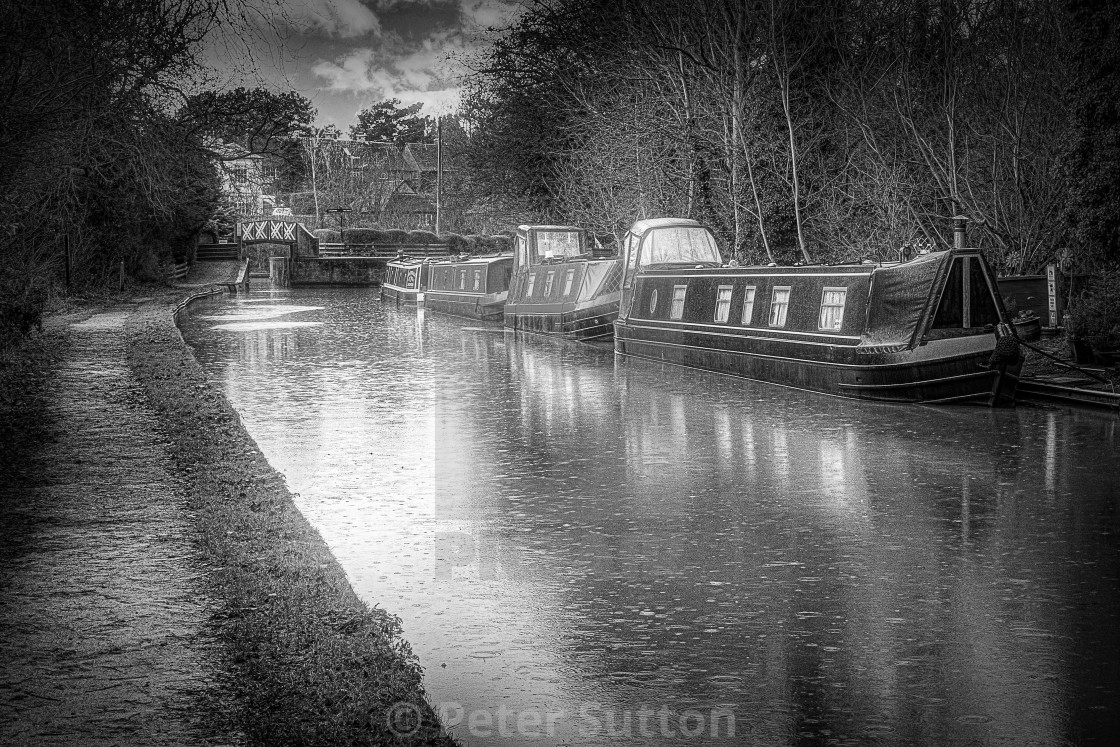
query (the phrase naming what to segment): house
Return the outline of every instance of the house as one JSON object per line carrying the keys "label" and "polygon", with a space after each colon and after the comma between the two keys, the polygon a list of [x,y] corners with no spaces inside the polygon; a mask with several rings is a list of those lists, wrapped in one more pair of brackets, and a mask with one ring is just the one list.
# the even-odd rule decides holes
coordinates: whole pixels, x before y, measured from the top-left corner
{"label": "house", "polygon": [[241,155],[239,146],[223,143],[213,147],[218,155],[217,166],[223,198],[233,212],[243,218],[259,218],[269,216],[276,206],[275,189],[277,174],[275,166],[264,156],[257,154]]}

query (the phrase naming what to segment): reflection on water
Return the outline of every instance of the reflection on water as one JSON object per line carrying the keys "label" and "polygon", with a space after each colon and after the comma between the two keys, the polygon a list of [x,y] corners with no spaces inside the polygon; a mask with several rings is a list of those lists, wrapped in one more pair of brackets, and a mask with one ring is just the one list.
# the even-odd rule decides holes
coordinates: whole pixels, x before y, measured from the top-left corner
{"label": "reflection on water", "polygon": [[1117,724],[1119,436],[1115,417],[1061,410],[897,407],[848,401],[615,357],[606,349],[509,333],[381,302],[366,291],[297,291],[269,297],[274,305],[304,304],[283,318],[321,326],[233,331],[216,318],[254,322],[253,307],[239,300],[194,307],[182,327],[206,368],[223,386],[271,462],[281,470],[364,598],[402,616],[407,637],[426,668],[426,686],[455,733],[471,744],[656,744],[689,740],[720,743],[1049,744],[1086,741],[1116,730]]}

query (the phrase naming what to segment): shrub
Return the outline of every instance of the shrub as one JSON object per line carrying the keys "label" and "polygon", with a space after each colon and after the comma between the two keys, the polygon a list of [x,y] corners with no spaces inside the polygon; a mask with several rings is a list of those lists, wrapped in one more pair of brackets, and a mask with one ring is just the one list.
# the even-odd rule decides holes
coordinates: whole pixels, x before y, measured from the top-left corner
{"label": "shrub", "polygon": [[1120,268],[1104,272],[1092,280],[1086,290],[1072,302],[1065,316],[1066,332],[1073,338],[1082,340],[1099,349],[1120,349]]}
{"label": "shrub", "polygon": [[463,253],[474,254],[478,254],[485,253],[485,237],[475,234],[470,234],[463,237],[466,244]]}
{"label": "shrub", "polygon": [[42,313],[47,299],[47,277],[44,271],[35,272],[31,267],[20,265],[0,266],[0,350],[15,344],[34,328],[41,328]]}
{"label": "shrub", "polygon": [[413,230],[408,233],[407,243],[411,245],[426,245],[439,243],[439,238],[433,232],[424,230]]}
{"label": "shrub", "polygon": [[409,233],[408,231],[401,229],[390,229],[383,232],[384,236],[384,243],[392,245],[404,245],[408,243]]}
{"label": "shrub", "polygon": [[462,235],[453,233],[442,235],[442,241],[447,245],[449,254],[469,253],[471,245],[467,238]]}
{"label": "shrub", "polygon": [[492,253],[511,252],[513,244],[511,236],[503,235],[479,236],[478,249],[479,253]]}
{"label": "shrub", "polygon": [[345,242],[348,244],[365,245],[382,244],[387,242],[385,235],[387,232],[377,228],[354,228],[345,230]]}
{"label": "shrub", "polygon": [[339,231],[334,229],[316,229],[311,233],[322,242],[327,243],[341,243],[341,235]]}

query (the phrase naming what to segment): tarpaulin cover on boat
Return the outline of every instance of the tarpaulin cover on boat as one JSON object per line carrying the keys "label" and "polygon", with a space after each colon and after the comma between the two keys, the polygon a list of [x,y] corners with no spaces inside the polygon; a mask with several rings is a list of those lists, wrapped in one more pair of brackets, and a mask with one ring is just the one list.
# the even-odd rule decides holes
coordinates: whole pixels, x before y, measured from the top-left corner
{"label": "tarpaulin cover on boat", "polygon": [[586,263],[586,276],[577,303],[581,303],[594,300],[602,296],[619,291],[622,272],[621,260],[607,262],[599,261]]}
{"label": "tarpaulin cover on boat", "polygon": [[900,265],[877,268],[872,272],[868,311],[868,327],[859,346],[860,351],[869,353],[894,352],[914,348],[944,285],[953,257],[953,252],[936,252]]}

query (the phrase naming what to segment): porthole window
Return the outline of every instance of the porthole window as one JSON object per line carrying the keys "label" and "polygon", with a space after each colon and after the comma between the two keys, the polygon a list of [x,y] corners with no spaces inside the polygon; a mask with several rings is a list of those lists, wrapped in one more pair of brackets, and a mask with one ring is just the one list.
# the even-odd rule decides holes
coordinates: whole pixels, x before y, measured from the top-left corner
{"label": "porthole window", "polygon": [[650,296],[649,301],[649,312],[651,315],[655,313],[657,305],[658,298],[658,294],[657,289],[653,289]]}

